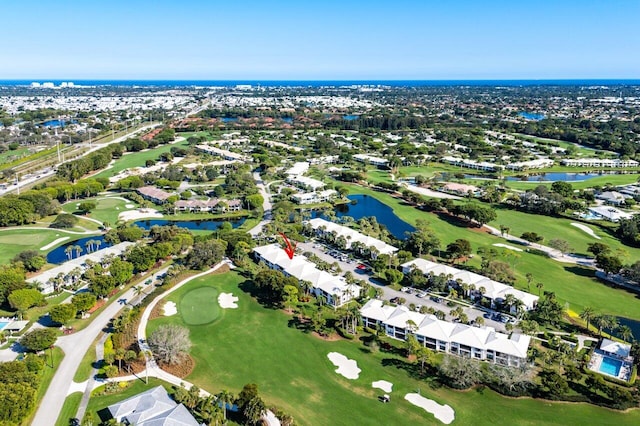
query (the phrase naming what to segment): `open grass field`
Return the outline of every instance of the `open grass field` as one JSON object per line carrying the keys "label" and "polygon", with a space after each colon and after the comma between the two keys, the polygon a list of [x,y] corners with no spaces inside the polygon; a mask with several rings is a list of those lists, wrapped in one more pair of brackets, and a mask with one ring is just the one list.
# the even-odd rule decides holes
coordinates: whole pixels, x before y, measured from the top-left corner
{"label": "open grass field", "polygon": [[4,152],[0,153],[0,165],[8,162],[12,162],[23,157],[29,154],[29,148],[22,146],[15,150],[8,150]]}
{"label": "open grass field", "polygon": [[[245,281],[239,274],[233,272],[222,275],[214,275],[198,279],[172,294],[169,299],[177,302],[193,287],[210,286],[239,296],[238,309],[224,311],[217,322],[202,326],[188,326],[180,315],[153,319],[149,325],[149,332],[162,324],[175,323],[189,327],[193,344],[191,354],[196,361],[195,370],[187,379],[212,393],[225,389],[237,393],[245,383],[257,383],[262,397],[268,405],[274,404],[293,416],[299,425],[389,425],[442,424],[431,415],[405,401],[403,397],[406,393],[420,390],[421,394],[442,404],[449,404],[455,411],[455,425],[493,425],[507,419],[513,425],[593,424],[596,418],[598,424],[636,424],[640,419],[640,410],[621,413],[582,404],[553,403],[541,400],[504,398],[487,389],[459,392],[446,389],[431,389],[426,382],[412,378],[406,368],[405,359],[382,352],[371,353],[358,341],[326,341],[287,325],[292,317],[281,311],[264,308],[238,287]],[[327,353],[336,351],[356,361],[361,372],[357,380],[348,380],[335,373],[335,366],[327,359]],[[382,379],[392,382],[391,404],[382,404],[376,399],[382,392],[371,387],[371,382]]]}
{"label": "open grass field", "polygon": [[[593,270],[572,264],[564,264],[546,257],[525,252],[521,252],[516,260],[502,259],[512,264],[517,278],[516,287],[526,290],[526,273],[532,273],[534,278],[533,285],[529,291],[537,295],[536,283],[543,282],[545,291],[553,291],[563,303],[567,303],[572,310],[579,312],[586,306],[593,307],[599,312],[640,320],[640,300],[636,294],[625,290],[608,286],[595,278]],[[479,247],[506,242],[503,238],[491,235],[476,228],[469,228],[449,216],[421,211],[390,195],[359,186],[345,184],[353,194],[364,194],[372,196],[391,207],[399,218],[413,225],[417,219],[427,220],[436,234],[441,239],[441,248],[458,238],[467,239],[471,244],[474,253]],[[600,240],[590,239],[590,236],[580,237],[581,231],[575,228],[576,235],[572,233],[570,220],[561,220],[562,225],[552,224],[559,227],[556,234],[551,230],[549,238],[561,238],[565,235],[569,235],[580,245],[593,241],[611,242],[613,248],[623,247],[620,243],[615,244],[612,238]],[[531,223],[536,224],[528,230],[547,234],[539,224],[539,220],[557,220],[548,218],[518,216],[506,214],[504,218],[506,222],[512,221],[516,225],[510,230],[518,236],[517,229]],[[625,247],[632,254],[626,260],[635,261],[639,250]],[[480,256],[476,256],[469,264],[478,267],[480,263]]]}
{"label": "open grass field", "polygon": [[203,325],[208,324],[216,320],[220,314],[220,308],[217,302],[219,292],[216,288],[208,286],[193,288],[181,297],[178,307],[179,313],[186,324],[191,325]]}
{"label": "open grass field", "polygon": [[115,161],[112,167],[108,168],[93,176],[94,178],[101,177],[108,178],[113,176],[126,169],[145,166],[146,160],[156,160],[162,153],[169,152],[172,147],[183,147],[188,145],[187,140],[173,144],[162,145],[155,148],[144,151],[129,153],[124,155],[119,159]]}

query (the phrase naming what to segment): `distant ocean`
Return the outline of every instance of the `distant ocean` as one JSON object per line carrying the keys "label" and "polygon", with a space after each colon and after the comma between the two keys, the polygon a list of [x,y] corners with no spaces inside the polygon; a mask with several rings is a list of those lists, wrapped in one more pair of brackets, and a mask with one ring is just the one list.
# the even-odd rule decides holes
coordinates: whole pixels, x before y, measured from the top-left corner
{"label": "distant ocean", "polygon": [[303,87],[342,86],[381,86],[404,87],[431,86],[476,86],[499,87],[541,86],[640,86],[640,79],[564,80],[75,80],[71,79],[59,80],[35,79],[37,80],[0,80],[0,86],[27,86],[34,82],[52,82],[57,86],[66,81],[72,81],[75,85],[86,86],[154,86],[158,87],[193,86],[229,86],[244,85],[274,87]]}

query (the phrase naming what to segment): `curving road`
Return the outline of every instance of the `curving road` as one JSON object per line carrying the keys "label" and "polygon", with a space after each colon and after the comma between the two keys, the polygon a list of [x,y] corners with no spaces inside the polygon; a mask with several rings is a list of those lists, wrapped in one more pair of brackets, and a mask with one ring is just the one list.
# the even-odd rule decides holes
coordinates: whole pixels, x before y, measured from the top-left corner
{"label": "curving road", "polygon": [[[134,299],[135,293],[133,287],[121,295],[119,300],[111,303],[83,330],[73,334],[61,337],[55,343],[64,351],[65,355],[56,372],[39,406],[31,426],[49,426],[55,422],[59,415],[74,377],[83,357],[97,337],[108,324],[111,319],[115,316],[125,307],[127,303],[120,303],[120,300],[127,301]],[[154,285],[153,283],[160,275],[165,273],[169,266],[153,274],[151,283],[146,288]]]}

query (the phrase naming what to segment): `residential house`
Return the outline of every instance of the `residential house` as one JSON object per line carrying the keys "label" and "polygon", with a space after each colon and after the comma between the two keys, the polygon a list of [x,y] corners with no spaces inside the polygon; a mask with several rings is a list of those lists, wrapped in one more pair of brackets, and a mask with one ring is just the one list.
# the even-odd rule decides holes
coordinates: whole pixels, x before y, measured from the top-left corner
{"label": "residential house", "polygon": [[176,194],[169,193],[161,189],[151,186],[145,186],[139,188],[136,190],[143,198],[152,202],[156,204],[162,204],[166,203],[169,198]]}
{"label": "residential house", "polygon": [[291,197],[292,200],[298,204],[311,204],[325,202],[329,202],[333,200],[337,195],[337,191],[331,189],[322,191],[303,193],[293,194]]}
{"label": "residential house", "polygon": [[229,200],[223,200],[215,198],[207,200],[178,200],[174,205],[174,211],[187,212],[218,212],[239,211],[242,207],[242,201],[237,199]]}
{"label": "residential house", "polygon": [[247,160],[244,155],[227,150],[207,145],[196,145],[196,149],[203,152],[208,153],[208,154],[221,157],[226,160],[246,161]]}
{"label": "residential house", "polygon": [[625,203],[626,198],[631,198],[630,196],[626,196],[620,192],[614,191],[605,191],[595,195],[595,199],[602,200],[606,204],[618,206]]}
{"label": "residential house", "polygon": [[287,182],[300,188],[306,190],[312,191],[316,191],[325,187],[325,183],[319,180],[304,176],[300,175],[291,175],[287,178]]}
{"label": "residential house", "polygon": [[633,215],[631,214],[610,206],[598,206],[594,207],[588,207],[589,214],[597,219],[606,220],[612,222],[617,222],[621,219],[630,219]]}
{"label": "residential house", "polygon": [[380,157],[373,156],[366,154],[356,154],[351,157],[357,161],[362,163],[374,165],[380,167],[387,167],[389,162],[388,160]]}
{"label": "residential house", "polygon": [[386,335],[394,339],[405,340],[409,334],[413,334],[418,342],[423,346],[433,350],[507,366],[520,367],[527,363],[527,351],[532,337],[516,333],[508,335],[496,331],[491,327],[476,327],[439,320],[433,315],[427,315],[412,311],[404,306],[397,306],[385,305],[381,300],[371,299],[360,310],[363,326],[375,329],[382,327]]}
{"label": "residential house", "polygon": [[312,287],[311,291],[318,297],[323,298],[327,304],[337,308],[360,296],[361,288],[354,284],[350,284],[342,277],[333,275],[325,271],[319,270],[316,265],[305,258],[304,256],[296,255],[291,259],[281,246],[277,244],[271,244],[254,248],[253,251],[257,260],[263,262],[269,267],[280,271],[288,276],[292,276],[303,282],[310,282]]}
{"label": "residential house", "polygon": [[126,399],[118,403],[109,406],[108,410],[112,416],[117,422],[128,425],[145,426],[201,426],[183,404],[178,404],[170,398],[163,386],[159,386]]}
{"label": "residential house", "polygon": [[481,190],[477,186],[458,183],[450,182],[446,182],[440,189],[444,192],[455,194],[462,196],[466,196],[470,194],[473,196],[477,196],[481,195]]}

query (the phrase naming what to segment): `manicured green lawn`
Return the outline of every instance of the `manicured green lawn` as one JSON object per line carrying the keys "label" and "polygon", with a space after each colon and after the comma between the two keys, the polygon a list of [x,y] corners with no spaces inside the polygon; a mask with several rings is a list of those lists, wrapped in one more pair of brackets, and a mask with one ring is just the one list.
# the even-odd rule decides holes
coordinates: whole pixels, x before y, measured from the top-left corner
{"label": "manicured green lawn", "polygon": [[75,418],[76,413],[81,401],[83,394],[80,392],[75,392],[66,398],[63,406],[59,416],[55,424],[57,426],[69,426],[71,419]]}
{"label": "manicured green lawn", "polygon": [[133,205],[135,209],[138,204],[132,201],[114,197],[96,197],[83,200],[79,202],[77,200],[64,204],[62,207],[65,212],[72,213],[77,213],[77,207],[80,202],[91,201],[96,203],[96,208],[89,213],[88,217],[98,220],[102,222],[107,222],[113,226],[118,220],[119,214],[124,211],[130,210],[133,208],[127,208],[126,205]]}
{"label": "manicured green lawn", "polygon": [[[583,189],[598,186],[615,185],[624,185],[636,183],[640,177],[640,174],[634,174],[605,174],[601,176],[591,178],[586,180],[580,181],[569,182],[574,189]],[[535,177],[532,177],[531,181],[524,182],[518,181],[504,181],[505,185],[510,188],[520,190],[531,190],[540,185],[550,186],[552,182],[539,182],[535,180]],[[563,168],[563,171],[568,171],[572,173],[580,173],[585,171],[578,168],[573,168],[569,169]],[[544,170],[548,172],[552,170]]]}
{"label": "manicured green lawn", "polygon": [[58,245],[79,239],[90,235],[82,235],[65,233],[55,229],[31,229],[25,227],[20,229],[12,229],[0,230],[0,264],[9,263],[12,258],[19,253],[26,250],[36,250],[45,255],[51,250],[55,248],[55,246],[45,251],[39,249],[56,240],[65,237],[69,238],[56,245]]}
{"label": "manicured green lawn", "polygon": [[219,292],[215,287],[203,286],[203,287],[193,288],[181,297],[178,309],[185,323],[189,325],[204,325],[212,322],[220,316],[220,309],[217,300]]}
{"label": "manicured green lawn", "polygon": [[[186,379],[211,392],[227,389],[237,394],[245,383],[256,383],[267,405],[276,405],[294,417],[297,423],[307,425],[390,425],[441,424],[431,415],[405,401],[403,397],[407,393],[420,390],[421,394],[442,404],[450,404],[455,411],[455,424],[494,425],[506,421],[515,425],[592,424],[596,418],[599,424],[636,424],[640,419],[640,412],[619,413],[583,404],[552,403],[540,400],[504,398],[488,390],[461,392],[444,389],[432,390],[428,384],[410,377],[404,367],[404,359],[384,352],[369,353],[359,341],[326,341],[287,325],[292,317],[281,311],[264,308],[238,287],[244,280],[239,274],[232,272],[221,275],[212,275],[198,279],[172,294],[168,299],[178,302],[191,288],[212,287],[239,296],[238,309],[223,310],[219,320],[207,325],[188,326],[179,315],[158,318],[150,321],[148,333],[162,324],[174,323],[189,327],[193,344],[191,354],[196,361],[195,371]],[[327,359],[327,354],[336,351],[356,361],[361,372],[357,380],[348,380],[334,372],[336,367]],[[390,404],[382,404],[376,399],[382,392],[371,387],[371,381],[388,380],[394,384]]]}
{"label": "manicured green lawn", "polygon": [[24,156],[28,155],[29,151],[29,147],[20,147],[15,150],[8,150],[4,152],[0,153],[0,164],[7,162],[11,162],[21,158]]}
{"label": "manicured green lawn", "polygon": [[[624,245],[617,239],[595,225],[591,225],[566,219],[533,214],[504,208],[496,208],[498,218],[489,224],[499,229],[500,225],[509,226],[511,235],[519,236],[524,232],[535,232],[544,237],[542,244],[546,244],[552,239],[558,238],[568,241],[575,253],[592,256],[587,251],[588,243],[600,242],[609,245],[613,250],[622,249],[629,253],[628,260],[640,258],[640,249]],[[580,223],[592,229],[601,239],[597,239],[570,223]]]}
{"label": "manicured green lawn", "polygon": [[152,149],[146,150],[148,151],[135,152],[123,155],[120,159],[116,160],[112,167],[104,170],[101,172],[93,176],[94,178],[101,177],[109,178],[117,174],[121,171],[126,169],[145,166],[146,160],[156,160],[162,153],[169,152],[172,147],[183,147],[188,145],[187,140],[173,144],[162,145]]}

